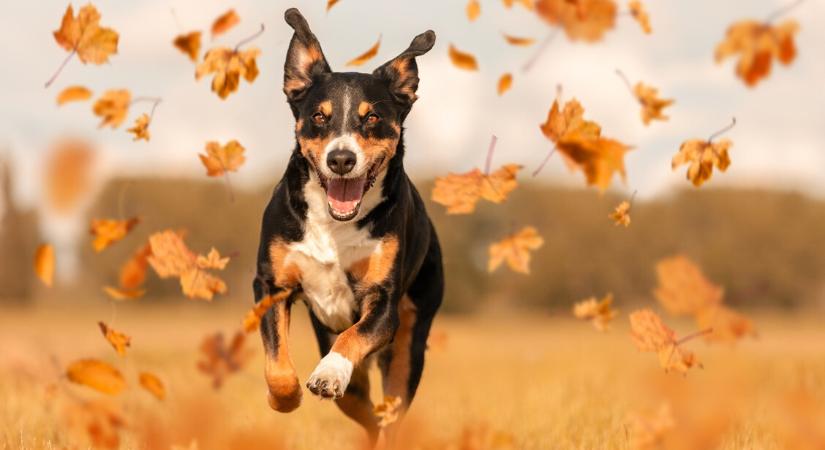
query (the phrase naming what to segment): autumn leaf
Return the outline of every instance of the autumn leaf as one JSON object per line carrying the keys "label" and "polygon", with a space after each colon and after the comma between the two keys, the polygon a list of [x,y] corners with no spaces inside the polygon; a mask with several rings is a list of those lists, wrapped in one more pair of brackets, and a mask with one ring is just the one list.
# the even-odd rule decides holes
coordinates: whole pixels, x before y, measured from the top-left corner
{"label": "autumn leaf", "polygon": [[453,65],[461,69],[472,71],[477,71],[478,67],[476,59],[472,54],[461,51],[451,44],[449,46],[449,57]]}
{"label": "autumn leaf", "polygon": [[511,88],[513,80],[513,77],[511,73],[504,73],[499,79],[497,89],[498,95],[501,96]]}
{"label": "autumn leaf", "polygon": [[98,253],[102,251],[112,244],[124,238],[132,228],[140,222],[139,218],[134,217],[126,220],[108,219],[93,219],[91,223],[90,232],[94,237],[92,244],[93,249]]}
{"label": "autumn leaf", "polygon": [[99,398],[92,400],[78,400],[67,403],[62,412],[69,432],[75,431],[79,439],[87,439],[92,445],[88,448],[116,450],[121,448],[121,433],[126,427],[126,421],[120,408],[107,399],[103,398]]}
{"label": "autumn leaf", "polygon": [[570,40],[576,40],[580,39],[589,42],[595,42],[601,40],[605,32],[614,27],[617,8],[614,0],[537,0],[535,6],[537,14],[551,25],[562,27]]}
{"label": "autumn leaf", "polygon": [[139,287],[145,282],[148,265],[148,257],[152,254],[151,245],[147,243],[140,247],[126,263],[124,263],[119,272],[119,286],[124,289],[135,289]]}
{"label": "autumn leaf", "polygon": [[245,335],[241,330],[234,334],[231,342],[227,345],[224,335],[220,332],[208,335],[203,340],[200,346],[201,358],[197,364],[198,369],[203,373],[212,378],[212,384],[215,389],[220,388],[226,377],[241,370],[250,359],[252,355],[250,350],[245,347]]}
{"label": "autumn leaf", "polygon": [[128,129],[127,128],[127,132],[134,134],[134,141],[140,140],[144,140],[148,142],[150,139],[150,134],[148,129],[149,123],[149,114],[144,113],[137,118],[133,127]]}
{"label": "autumn leaf", "polygon": [[195,263],[198,268],[203,269],[209,269],[224,270],[230,259],[229,257],[221,257],[217,249],[212,247],[206,256],[198,255]]}
{"label": "autumn leaf", "polygon": [[379,36],[377,42],[371,47],[363,53],[355,58],[346,63],[347,66],[358,66],[362,65],[376,56],[379,50],[381,41],[381,36]]}
{"label": "autumn leaf", "polygon": [[401,397],[386,395],[382,402],[374,406],[374,413],[378,420],[378,427],[383,428],[397,421],[399,417],[399,413],[401,412],[402,401]]}
{"label": "autumn leaf", "polygon": [[86,140],[67,139],[59,141],[55,148],[51,150],[46,160],[45,167],[44,187],[48,208],[61,215],[68,215],[75,214],[86,199],[90,196],[95,181],[94,167],[96,159],[96,153]]}
{"label": "autumn leaf", "polygon": [[508,236],[501,240],[490,245],[488,249],[489,256],[488,265],[488,272],[492,273],[505,261],[510,269],[518,273],[529,274],[530,254],[530,250],[536,250],[544,244],[543,238],[539,235],[537,230],[531,226],[526,226],[516,233]]}
{"label": "autumn leaf", "polygon": [[533,0],[502,0],[505,7],[509,9],[513,7],[514,4],[518,4],[521,5],[528,10],[534,10]]}
{"label": "autumn leaf", "polygon": [[250,48],[246,50],[235,50],[225,47],[217,47],[207,51],[202,62],[196,66],[195,77],[199,81],[204,75],[214,74],[211,85],[211,90],[217,94],[221,99],[226,99],[230,94],[238,89],[241,77],[249,83],[253,83],[259,74],[256,59],[260,54],[259,48]]}
{"label": "autumn leaf", "polygon": [[166,395],[166,389],[159,377],[149,372],[139,372],[139,382],[141,386],[159,400],[164,400]]}
{"label": "autumn leaf", "polygon": [[714,342],[733,342],[748,336],[756,336],[756,331],[752,321],[742,314],[722,304],[704,308],[698,311],[694,317],[697,324],[701,329],[712,329],[713,331],[704,336],[706,341]]}
{"label": "autumn leaf", "polygon": [[45,86],[49,87],[72,56],[76,54],[82,63],[91,63],[99,65],[107,62],[110,55],[117,53],[118,33],[110,28],[100,27],[99,23],[101,15],[93,5],[90,3],[80,9],[75,18],[71,3],[67,8],[61,22],[60,28],[52,33],[58,45],[71,53]]}
{"label": "autumn leaf", "polygon": [[673,370],[684,374],[689,369],[695,366],[702,367],[693,353],[681,347],[683,343],[699,334],[692,335],[677,341],[674,331],[666,326],[658,315],[650,309],[643,309],[631,313],[629,317],[631,326],[631,337],[638,348],[644,352],[656,352],[661,366],[666,372]]}
{"label": "autumn leaf", "polygon": [[730,26],[723,41],[716,47],[715,59],[718,64],[730,56],[739,57],[735,67],[735,72],[749,87],[753,87],[762,79],[770,74],[773,59],[775,58],[784,65],[789,65],[795,58],[797,53],[794,38],[799,29],[799,24],[793,20],[788,20],[779,25],[774,26],[769,22],[764,23],[752,20],[745,20],[734,23]]}
{"label": "autumn leaf", "polygon": [[733,144],[729,139],[723,139],[713,143],[713,139],[737,125],[735,117],[730,125],[716,132],[706,140],[698,139],[687,140],[683,142],[678,153],[672,158],[672,170],[686,163],[690,164],[685,177],[692,182],[694,186],[698,187],[711,178],[714,166],[724,173],[731,163],[728,151]]}
{"label": "autumn leaf", "polygon": [[111,395],[117,395],[125,389],[126,383],[121,373],[116,368],[105,362],[94,359],[82,359],[76,361],[69,365],[66,372],[67,378],[71,381],[78,384],[84,385],[103,393]]}
{"label": "autumn leaf", "polygon": [[146,290],[138,288],[129,289],[118,287],[108,286],[104,286],[102,289],[111,299],[116,300],[130,300],[139,298],[146,294]]}
{"label": "autumn leaf", "polygon": [[468,0],[465,10],[467,18],[470,22],[474,22],[480,16],[481,12],[481,6],[478,0]]}
{"label": "autumn leaf", "polygon": [[213,39],[217,36],[226,32],[240,22],[240,18],[237,14],[234,9],[231,9],[215,19],[211,27],[211,34]]}
{"label": "autumn leaf", "polygon": [[189,57],[192,62],[197,62],[201,46],[201,39],[202,33],[199,31],[194,31],[176,36],[173,42],[174,46]]}
{"label": "autumn leaf", "polygon": [[670,430],[674,429],[676,425],[670,405],[664,402],[655,412],[635,412],[628,415],[628,420],[629,438],[632,450],[652,450],[663,448],[664,437]]}
{"label": "autumn leaf", "polygon": [[684,255],[678,255],[660,260],[656,265],[656,270],[658,285],[654,291],[654,295],[659,302],[669,313],[677,316],[688,315],[694,315],[705,309],[712,308],[722,303],[723,289],[709,281],[695,263]]}
{"label": "autumn leaf", "polygon": [[104,337],[112,346],[120,356],[125,356],[126,348],[131,346],[131,337],[123,333],[109,327],[103,322],[99,320],[98,325]]}
{"label": "autumn leaf", "polygon": [[286,289],[274,295],[268,295],[263,298],[248,312],[243,320],[242,327],[245,332],[250,333],[255,331],[259,328],[261,319],[272,306],[282,301],[285,301],[291,295],[292,291],[291,289]]}
{"label": "autumn leaf", "polygon": [[618,314],[617,310],[612,309],[613,293],[609,293],[601,299],[595,297],[591,297],[582,301],[575,303],[573,307],[573,313],[574,317],[584,320],[589,320],[598,331],[605,331],[609,328],[609,324]]}
{"label": "autumn leaf", "polygon": [[631,204],[627,201],[622,201],[608,217],[613,220],[616,226],[622,225],[627,228],[630,224],[631,220],[629,213],[631,208]]}
{"label": "autumn leaf", "polygon": [[644,33],[648,34],[652,34],[652,27],[651,27],[649,15],[641,1],[637,0],[631,0],[628,4],[629,11],[633,18],[638,22]]}
{"label": "autumn leaf", "polygon": [[583,119],[584,109],[578,101],[574,98],[564,104],[563,109],[560,109],[558,100],[555,100],[548,114],[546,121],[540,125],[541,130],[544,135],[553,142],[557,144],[563,139],[575,135],[581,135],[594,138],[599,136],[601,132],[601,128],[597,123]]}
{"label": "autumn leaf", "polygon": [[55,254],[52,245],[48,244],[41,244],[36,250],[34,258],[34,270],[36,275],[46,286],[50,287],[53,285],[53,281],[55,268]]}
{"label": "autumn leaf", "polygon": [[184,271],[180,276],[180,283],[183,293],[190,298],[198,298],[208,300],[212,300],[214,294],[225,294],[228,288],[225,282],[218,277],[207,272],[195,268]]}
{"label": "autumn leaf", "polygon": [[535,38],[518,37],[502,33],[503,37],[508,44],[515,46],[525,47],[533,45],[535,42]]}
{"label": "autumn leaf", "polygon": [[229,171],[237,171],[240,166],[246,161],[244,156],[245,148],[236,140],[232,140],[222,146],[217,141],[211,141],[207,142],[205,147],[206,153],[198,155],[207,170],[207,175],[211,177],[216,177],[224,174]]}
{"label": "autumn leaf", "polygon": [[83,86],[76,85],[74,86],[70,86],[62,90],[58,95],[56,100],[58,105],[62,105],[69,102],[81,101],[88,100],[92,95],[92,91]]}
{"label": "autumn leaf", "polygon": [[102,119],[99,127],[109,126],[114,129],[120,126],[127,116],[131,100],[131,94],[129,90],[123,89],[118,90],[107,90],[93,105],[93,110],[94,114]]}
{"label": "autumn leaf", "polygon": [[339,2],[339,0],[327,0],[326,11],[328,12],[333,6]]}
{"label": "autumn leaf", "polygon": [[658,89],[639,82],[634,86],[634,92],[636,97],[642,106],[641,116],[644,124],[647,125],[653,120],[657,119],[659,120],[666,121],[670,118],[662,114],[662,110],[666,107],[674,103],[674,99],[664,99],[658,98]]}
{"label": "autumn leaf", "polygon": [[202,263],[211,264],[210,268],[225,267],[226,264],[215,250],[211,258],[198,255],[188,249],[180,234],[170,230],[167,230],[150,235],[151,255],[147,256],[147,261],[161,278],[178,277],[183,293],[189,298],[197,298],[211,301],[215,294],[223,294],[227,292],[227,286],[223,280],[200,267],[198,263],[199,259]]}
{"label": "autumn leaf", "polygon": [[449,174],[444,177],[436,177],[435,186],[432,192],[432,200],[447,207],[447,214],[468,214],[473,212],[478,201],[483,198],[493,203],[500,203],[506,200],[508,194],[517,187],[516,175],[523,166],[515,164],[506,164],[490,174],[486,175],[476,168],[464,174]]}

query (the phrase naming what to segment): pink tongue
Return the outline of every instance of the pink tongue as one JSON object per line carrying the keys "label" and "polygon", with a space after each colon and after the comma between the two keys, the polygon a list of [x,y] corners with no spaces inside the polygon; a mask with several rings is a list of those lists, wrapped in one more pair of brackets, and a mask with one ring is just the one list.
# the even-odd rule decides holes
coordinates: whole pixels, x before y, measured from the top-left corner
{"label": "pink tongue", "polygon": [[329,205],[338,212],[347,213],[355,209],[361,200],[363,194],[365,181],[365,176],[357,179],[328,179],[328,185],[327,194]]}

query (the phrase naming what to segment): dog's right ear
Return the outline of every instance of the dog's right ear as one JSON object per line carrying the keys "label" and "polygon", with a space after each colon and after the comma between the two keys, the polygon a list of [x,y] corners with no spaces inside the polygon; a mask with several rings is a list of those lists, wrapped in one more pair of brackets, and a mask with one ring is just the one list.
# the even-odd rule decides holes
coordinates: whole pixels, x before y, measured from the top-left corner
{"label": "dog's right ear", "polygon": [[331,70],[324,56],[316,36],[312,33],[306,20],[296,8],[291,8],[285,11],[285,20],[294,30],[287,54],[284,69],[284,91],[290,103],[300,101],[312,84],[314,77],[324,73],[329,73]]}

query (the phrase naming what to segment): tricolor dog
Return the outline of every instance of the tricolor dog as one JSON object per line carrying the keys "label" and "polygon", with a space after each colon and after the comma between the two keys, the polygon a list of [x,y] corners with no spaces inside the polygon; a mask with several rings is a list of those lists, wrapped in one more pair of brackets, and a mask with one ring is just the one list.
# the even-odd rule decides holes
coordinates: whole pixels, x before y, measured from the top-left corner
{"label": "tricolor dog", "polygon": [[264,213],[254,289],[256,303],[266,296],[291,291],[288,299],[271,307],[260,324],[266,356],[265,373],[271,408],[285,413],[300,405],[303,391],[289,354],[288,335],[291,305],[298,300],[306,302],[322,356],[305,385],[313,395],[334,399],[341,410],[365,428],[374,443],[380,432],[369,395],[368,363],[374,355],[382,374],[384,394],[401,397],[404,411],[413,399],[422,374],[427,337],[443,296],[442,258],[438,239],[421,198],[404,171],[403,123],[415,101],[419,79],[416,58],[431,50],[436,36],[431,30],[417,36],[405,51],[369,74],[332,72],[318,41],[298,9],[288,9],[284,19],[295,30],[286,56],[283,90],[295,118],[296,143],[285,172]]}

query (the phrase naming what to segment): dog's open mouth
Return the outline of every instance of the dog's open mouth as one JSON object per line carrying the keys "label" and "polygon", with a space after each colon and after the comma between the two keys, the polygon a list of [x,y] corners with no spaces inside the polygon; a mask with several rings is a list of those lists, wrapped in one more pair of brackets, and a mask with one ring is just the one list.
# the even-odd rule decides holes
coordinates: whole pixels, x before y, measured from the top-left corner
{"label": "dog's open mouth", "polygon": [[376,181],[376,168],[380,166],[381,161],[377,161],[364,175],[354,178],[331,177],[327,178],[321,177],[321,183],[327,194],[328,209],[331,216],[335,219],[341,221],[348,221],[356,217],[359,211],[363,197],[366,194]]}

